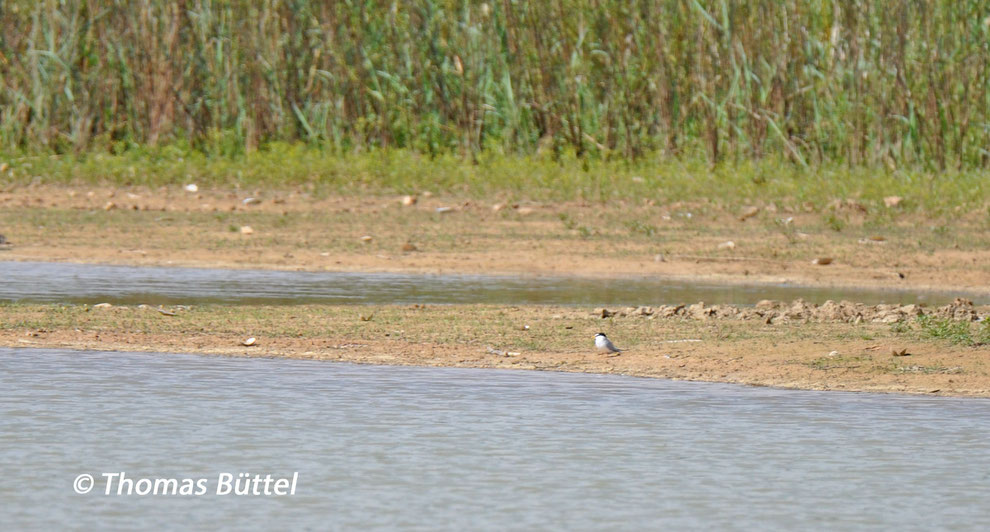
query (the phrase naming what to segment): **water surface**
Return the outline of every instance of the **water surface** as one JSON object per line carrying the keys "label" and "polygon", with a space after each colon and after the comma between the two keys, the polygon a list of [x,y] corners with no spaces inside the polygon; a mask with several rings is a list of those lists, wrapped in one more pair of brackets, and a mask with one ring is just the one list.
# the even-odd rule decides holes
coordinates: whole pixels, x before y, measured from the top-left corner
{"label": "water surface", "polygon": [[869,304],[884,303],[916,303],[943,304],[960,295],[968,296],[979,302],[990,302],[990,298],[955,292],[940,292],[819,288],[783,285],[723,285],[712,283],[689,283],[660,278],[641,277],[596,279],[578,277],[394,274],[146,267],[36,262],[0,262],[0,301],[135,304],[290,304],[313,303],[340,304],[439,304],[460,303],[585,305],[650,305],[691,303],[701,301],[711,304],[753,304],[763,299],[791,300],[801,298],[814,303],[846,299]]}
{"label": "water surface", "polygon": [[[292,360],[14,349],[0,349],[0,501],[0,520],[8,530],[155,528],[507,530],[698,529],[986,529],[990,524],[990,400],[777,390],[720,384],[675,382],[615,376],[443,368],[380,367]],[[299,474],[297,495],[287,497],[191,497],[75,495],[71,483],[78,474],[121,471],[132,477],[214,477],[221,472]]]}

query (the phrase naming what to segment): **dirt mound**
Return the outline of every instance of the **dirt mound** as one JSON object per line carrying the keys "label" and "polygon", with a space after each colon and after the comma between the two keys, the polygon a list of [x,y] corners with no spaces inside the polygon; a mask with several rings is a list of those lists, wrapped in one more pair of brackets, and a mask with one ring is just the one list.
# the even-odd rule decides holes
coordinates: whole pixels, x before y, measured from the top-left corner
{"label": "dirt mound", "polygon": [[651,319],[685,319],[708,320],[723,319],[746,320],[761,320],[769,324],[793,321],[801,322],[894,323],[910,320],[925,315],[961,321],[976,321],[990,316],[990,310],[984,307],[978,308],[969,299],[957,298],[950,304],[929,309],[924,304],[909,304],[905,305],[889,304],[868,305],[846,301],[837,302],[829,300],[819,305],[798,299],[791,302],[764,300],[753,306],[725,305],[707,305],[703,302],[687,305],[670,305],[630,307],[612,310],[605,308],[595,308],[594,314],[603,318],[615,316],[641,316]]}

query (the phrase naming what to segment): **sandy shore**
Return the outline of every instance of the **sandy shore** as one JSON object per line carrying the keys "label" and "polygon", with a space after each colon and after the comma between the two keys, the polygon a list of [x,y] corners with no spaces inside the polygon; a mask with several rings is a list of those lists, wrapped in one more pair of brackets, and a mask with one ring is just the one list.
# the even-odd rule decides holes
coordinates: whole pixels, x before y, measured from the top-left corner
{"label": "sandy shore", "polygon": [[327,271],[376,271],[436,273],[571,274],[590,276],[636,275],[735,283],[785,283],[819,286],[953,290],[990,294],[990,232],[985,230],[985,219],[970,214],[946,220],[903,215],[877,221],[845,202],[819,213],[767,205],[744,207],[708,203],[659,205],[618,203],[607,209],[592,203],[549,204],[492,199],[486,202],[456,197],[418,197],[413,205],[403,205],[401,197],[319,197],[302,190],[219,190],[190,193],[177,186],[158,189],[45,186],[15,188],[0,192],[0,231],[11,244],[0,252],[0,260],[22,260]]}
{"label": "sandy shore", "polygon": [[[234,356],[285,357],[378,364],[499,368],[604,373],[820,390],[845,390],[990,397],[990,347],[959,344],[929,337],[916,318],[916,313],[967,325],[976,334],[982,325],[971,321],[972,316],[986,316],[990,310],[963,304],[934,309],[859,305],[815,306],[801,303],[768,303],[756,308],[681,306],[608,310],[565,307],[438,306],[382,307],[308,305],[287,307],[173,307],[165,314],[148,307],[102,306],[0,305],[0,345],[15,347],[45,347],[133,351],[185,352]],[[610,357],[593,350],[593,336],[603,330],[626,352]],[[248,338],[255,338],[252,346],[243,345]]]}
{"label": "sandy shore", "polygon": [[[983,219],[966,215],[947,220],[904,215],[869,218],[854,202],[840,202],[825,210],[787,208],[771,202],[747,207],[706,203],[665,205],[618,203],[608,210],[591,203],[544,204],[497,198],[486,201],[423,194],[410,201],[398,196],[320,197],[304,190],[209,190],[190,193],[177,186],[152,189],[41,185],[0,190],[0,259],[326,271],[381,271],[437,273],[631,275],[738,283],[787,283],[814,286],[953,290],[990,294],[990,235]],[[754,317],[754,309],[696,308],[688,301],[682,308],[609,310],[535,306],[369,307],[314,306],[272,307],[193,307],[169,316],[137,307],[0,306],[0,345],[148,351],[171,351],[244,356],[286,356],[366,363],[490,367],[607,373],[799,388],[990,396],[989,351],[977,321],[987,310],[959,306],[947,315],[935,309],[796,308],[790,301]],[[601,329],[629,352],[607,358],[590,349],[592,336]],[[946,322],[922,324],[918,315],[929,315]],[[947,323],[966,323],[964,335]],[[257,339],[251,348],[240,344],[249,336]]]}

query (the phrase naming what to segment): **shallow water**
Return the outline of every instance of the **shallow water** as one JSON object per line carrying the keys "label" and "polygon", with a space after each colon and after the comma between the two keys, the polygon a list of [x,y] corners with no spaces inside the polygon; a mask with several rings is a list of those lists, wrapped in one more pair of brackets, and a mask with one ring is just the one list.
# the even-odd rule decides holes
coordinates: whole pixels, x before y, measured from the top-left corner
{"label": "shallow water", "polygon": [[[0,501],[0,520],[7,529],[164,528],[505,530],[536,529],[984,529],[990,525],[990,400],[795,391],[597,375],[441,368],[379,367],[291,360],[13,349],[0,349]],[[219,473],[299,474],[296,495],[281,497],[103,495],[100,473],[122,471],[132,478],[165,477],[216,478]],[[82,472],[97,475],[97,489],[86,495],[73,494],[73,479]]]}
{"label": "shallow water", "polygon": [[701,301],[711,304],[753,304],[763,299],[791,300],[801,298],[814,303],[846,299],[869,304],[884,303],[917,303],[942,304],[964,294],[977,302],[990,302],[990,298],[958,293],[816,288],[782,285],[726,285],[673,281],[660,278],[625,278],[602,280],[576,277],[388,274],[142,267],[32,262],[0,262],[0,301],[136,304],[298,304],[302,303],[357,304],[463,303],[588,305],[650,305],[691,303]]}

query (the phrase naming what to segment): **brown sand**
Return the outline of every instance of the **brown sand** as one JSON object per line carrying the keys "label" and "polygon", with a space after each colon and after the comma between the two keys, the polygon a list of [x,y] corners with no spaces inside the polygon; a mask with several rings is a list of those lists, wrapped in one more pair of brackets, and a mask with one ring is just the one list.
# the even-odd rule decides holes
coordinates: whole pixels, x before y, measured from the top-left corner
{"label": "brown sand", "polygon": [[[735,207],[706,204],[635,205],[561,204],[486,202],[448,197],[419,197],[415,205],[403,206],[400,197],[320,198],[299,190],[218,190],[189,193],[176,186],[164,189],[34,186],[0,191],[0,231],[9,243],[0,245],[0,260],[34,260],[129,264],[315,270],[527,274],[636,275],[727,282],[781,282],[820,286],[957,290],[990,294],[990,234],[981,220],[961,217],[948,222],[909,215],[892,216],[881,224],[841,205],[827,212],[845,221],[841,232],[829,226],[822,212],[780,210],[771,203],[742,220]],[[297,357],[369,363],[517,368],[610,373],[788,387],[990,396],[989,348],[927,338],[919,329],[914,310],[895,316],[786,316],[790,303],[780,317],[763,320],[736,314],[616,315],[605,319],[588,309],[525,307],[362,308],[356,307],[204,307],[182,312],[174,320],[147,309],[115,308],[86,312],[77,307],[0,306],[0,345]],[[587,345],[600,328],[631,350],[613,359],[593,352]],[[239,345],[248,335],[259,338],[256,347]],[[358,320],[358,313],[380,312],[369,321]],[[662,343],[679,339],[702,339],[698,342]]]}
{"label": "brown sand", "polygon": [[[177,187],[154,190],[39,186],[0,192],[0,232],[13,244],[0,251],[0,260],[29,260],[127,264],[340,271],[442,272],[527,274],[634,275],[740,283],[790,283],[803,285],[954,290],[990,293],[990,235],[983,220],[953,219],[951,231],[941,222],[904,214],[880,230],[857,211],[828,213],[845,217],[847,225],[841,232],[829,229],[818,212],[781,212],[771,205],[743,221],[730,208],[707,205],[617,205],[606,211],[596,204],[483,203],[457,198],[420,198],[413,206],[402,206],[400,197],[318,198],[299,191],[219,191],[188,193]],[[260,198],[260,203],[244,205],[247,197]],[[828,265],[812,264],[818,259],[832,259]]]}
{"label": "brown sand", "polygon": [[[685,307],[671,314],[665,309],[628,309],[603,319],[601,310],[564,307],[414,306],[361,307],[308,305],[288,307],[200,307],[171,309],[175,316],[164,315],[151,308],[121,307],[0,306],[0,346],[198,353],[237,356],[285,357],[379,364],[501,368],[604,373],[822,390],[848,390],[990,397],[990,347],[952,344],[948,341],[926,338],[911,315],[915,310],[881,309],[859,314],[857,319],[813,309],[802,317],[792,303],[771,308],[728,311],[729,307]],[[594,352],[593,335],[604,330],[625,351],[616,357]],[[976,331],[982,326],[964,318],[970,310],[985,317],[990,309],[962,306],[952,310],[925,309],[928,314],[957,316]],[[242,345],[247,338],[256,338],[252,347]],[[885,324],[893,316],[903,317]]]}

